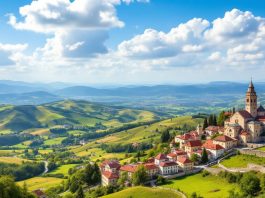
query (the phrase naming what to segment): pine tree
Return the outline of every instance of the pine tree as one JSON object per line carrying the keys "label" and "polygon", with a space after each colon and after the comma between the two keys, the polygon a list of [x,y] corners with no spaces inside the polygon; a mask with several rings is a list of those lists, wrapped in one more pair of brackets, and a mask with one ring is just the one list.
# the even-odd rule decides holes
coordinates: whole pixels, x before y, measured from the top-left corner
{"label": "pine tree", "polygon": [[205,164],[206,163],[208,162],[208,155],[205,148],[203,148],[202,156],[201,159],[201,163]]}
{"label": "pine tree", "polygon": [[213,125],[213,115],[211,114],[208,119],[208,124],[209,126]]}
{"label": "pine tree", "polygon": [[217,122],[218,126],[224,126],[225,116],[225,112],[223,111],[221,112],[220,113],[218,117],[218,121]]}
{"label": "pine tree", "polygon": [[217,119],[215,113],[213,116],[213,123],[211,123],[215,126],[217,126]]}
{"label": "pine tree", "polygon": [[203,126],[203,130],[205,130],[208,126],[208,122],[206,117],[204,120]]}
{"label": "pine tree", "polygon": [[161,142],[164,143],[168,142],[170,139],[170,135],[169,130],[166,130],[162,132],[161,138]]}

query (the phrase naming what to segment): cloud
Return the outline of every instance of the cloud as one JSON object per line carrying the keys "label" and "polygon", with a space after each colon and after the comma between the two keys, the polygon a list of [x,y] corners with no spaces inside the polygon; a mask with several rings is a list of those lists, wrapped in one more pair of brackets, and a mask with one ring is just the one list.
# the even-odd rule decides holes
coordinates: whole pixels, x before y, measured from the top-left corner
{"label": "cloud", "polygon": [[159,32],[153,29],[149,29],[145,30],[143,34],[136,36],[130,40],[122,42],[118,47],[119,53],[124,56],[139,58],[155,58],[172,57],[184,52],[192,52],[199,51],[203,50],[203,33],[209,25],[209,22],[206,20],[195,18],[185,23],[173,28],[167,33],[163,32]]}
{"label": "cloud", "polygon": [[0,66],[5,66],[14,65],[16,63],[15,58],[17,56],[23,52],[28,46],[27,44],[4,44],[0,43]]}
{"label": "cloud", "polygon": [[265,19],[263,18],[254,16],[250,11],[243,12],[234,8],[233,10],[226,12],[223,18],[216,19],[211,23],[206,20],[195,18],[179,25],[173,28],[168,32],[164,32],[153,29],[147,29],[141,34],[137,35],[131,39],[123,42],[118,46],[118,53],[123,56],[133,59],[142,59],[146,60],[157,59],[161,59],[165,66],[166,65],[178,67],[201,65],[212,65],[214,61],[223,60],[218,64],[225,64],[225,67],[230,66],[236,66],[249,65],[249,67],[256,66],[260,64],[264,64],[265,56]]}

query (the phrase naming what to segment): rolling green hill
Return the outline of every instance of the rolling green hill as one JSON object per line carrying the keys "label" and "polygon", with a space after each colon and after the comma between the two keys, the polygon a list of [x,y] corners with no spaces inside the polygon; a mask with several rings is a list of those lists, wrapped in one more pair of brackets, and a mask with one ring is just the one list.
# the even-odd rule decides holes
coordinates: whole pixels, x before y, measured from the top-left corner
{"label": "rolling green hill", "polygon": [[101,104],[84,101],[68,100],[64,100],[66,101],[61,101],[37,106],[31,105],[14,106],[10,105],[4,105],[0,106],[0,130],[4,130],[21,131],[34,128],[44,128],[51,127],[57,125],[61,125],[66,124],[88,126],[93,126],[97,123],[101,123],[107,127],[116,127],[121,126],[124,124],[140,122],[146,122],[154,120],[159,119],[161,115],[148,111],[129,109],[121,107],[114,107]]}

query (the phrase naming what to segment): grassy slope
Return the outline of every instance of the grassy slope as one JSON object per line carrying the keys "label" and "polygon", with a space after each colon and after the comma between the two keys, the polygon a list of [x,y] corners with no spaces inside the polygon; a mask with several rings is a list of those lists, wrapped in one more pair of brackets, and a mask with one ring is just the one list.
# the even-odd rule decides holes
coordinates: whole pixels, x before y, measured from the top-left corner
{"label": "grassy slope", "polygon": [[47,188],[52,187],[59,184],[64,180],[62,179],[50,177],[36,177],[22,181],[18,182],[17,181],[18,185],[23,186],[24,182],[26,183],[29,190],[32,191],[38,189],[49,189]]}
{"label": "grassy slope", "polygon": [[99,143],[116,144],[128,144],[136,142],[148,142],[152,139],[156,139],[160,138],[161,134],[155,130],[157,129],[161,131],[169,127],[177,127],[185,125],[183,124],[188,124],[195,127],[197,124],[203,121],[200,119],[192,119],[191,116],[183,116],[185,117],[180,117],[166,120],[158,122],[148,126],[141,126],[104,137],[92,142],[87,143],[86,145],[73,148],[72,151],[76,153],[79,156],[83,156],[90,155],[92,160],[96,160],[104,157],[106,159],[115,157],[120,158],[124,157],[124,153],[117,154],[115,153],[106,153],[99,148]]}
{"label": "grassy slope", "polygon": [[160,189],[155,189],[144,187],[132,187],[116,193],[105,196],[103,197],[106,198],[128,198],[126,197],[135,198],[179,198],[179,195],[173,191]]}
{"label": "grassy slope", "polygon": [[14,164],[22,164],[23,162],[30,161],[30,160],[18,158],[16,157],[0,157],[0,162]]}
{"label": "grassy slope", "polygon": [[224,180],[216,176],[212,176],[212,175],[206,177],[202,177],[202,174],[195,174],[197,175],[188,176],[176,179],[175,180],[171,180],[171,183],[169,184],[164,185],[164,187],[172,188],[175,189],[179,189],[185,193],[189,196],[194,192],[198,194],[203,197],[212,198],[218,198],[227,197],[228,195],[228,191],[232,189],[237,189],[237,186],[234,184],[230,184]]}
{"label": "grassy slope", "polygon": [[117,127],[127,123],[133,123],[151,121],[160,117],[151,112],[147,111],[138,110],[123,108],[107,106],[100,104],[92,103],[85,101],[75,101],[67,100],[65,101],[56,102],[38,106],[29,105],[19,106],[0,106],[0,132],[3,131],[2,133],[9,133],[8,129],[9,130],[19,131],[29,129],[33,129],[37,127],[36,131],[30,131],[34,134],[38,134],[47,133],[47,131],[42,131],[38,128],[49,127],[57,125],[59,123],[87,125],[88,126],[93,126],[99,122],[108,127]]}
{"label": "grassy slope", "polygon": [[67,174],[68,176],[68,170],[71,168],[73,168],[79,165],[75,164],[66,164],[68,165],[63,165],[48,173],[53,174],[62,174],[66,176]]}
{"label": "grassy slope", "polygon": [[233,157],[228,158],[221,162],[221,164],[228,168],[233,168],[231,167],[238,168],[245,168],[250,163],[254,164],[263,165],[265,164],[265,158],[249,155],[244,155],[240,154],[242,155],[231,156]]}

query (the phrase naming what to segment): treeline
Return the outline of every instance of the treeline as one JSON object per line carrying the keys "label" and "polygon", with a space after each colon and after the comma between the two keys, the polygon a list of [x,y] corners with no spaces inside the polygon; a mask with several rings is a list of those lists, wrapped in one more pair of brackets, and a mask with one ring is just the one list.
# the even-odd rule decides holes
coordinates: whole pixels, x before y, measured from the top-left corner
{"label": "treeline", "polygon": [[19,135],[15,134],[10,134],[12,135],[0,135],[0,145],[3,146],[9,146],[13,145],[18,144],[21,142],[33,139],[34,137],[33,135],[29,134],[23,134]]}
{"label": "treeline", "polygon": [[14,177],[15,181],[25,180],[26,179],[39,175],[44,172],[45,167],[43,162],[39,163],[34,163],[26,162],[20,165],[14,164],[12,164],[0,163],[0,175],[9,175],[13,177]]}
{"label": "treeline", "polygon": [[25,184],[23,187],[24,188],[19,187],[15,182],[12,177],[8,176],[1,176],[0,174],[0,197],[3,198],[35,198],[35,196],[34,196],[28,192],[27,187]]}
{"label": "treeline", "polygon": [[105,150],[108,153],[119,153],[124,152],[131,153],[139,151],[147,150],[152,148],[152,144],[145,143],[141,143],[137,146],[133,146],[132,144],[127,144],[123,145],[119,144],[109,144],[111,145],[105,144],[101,144],[101,149]]}

